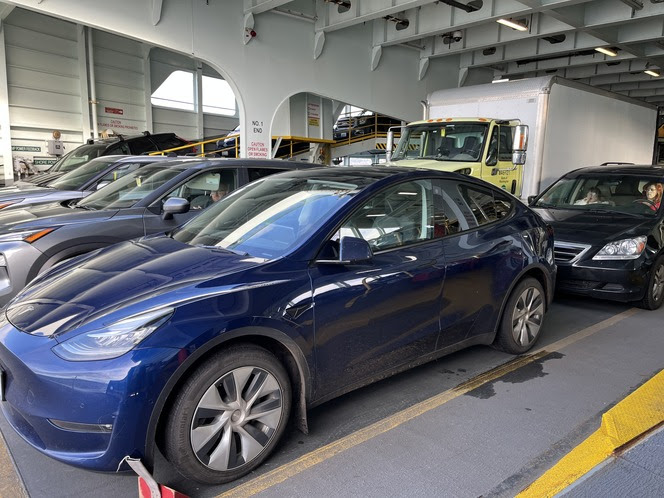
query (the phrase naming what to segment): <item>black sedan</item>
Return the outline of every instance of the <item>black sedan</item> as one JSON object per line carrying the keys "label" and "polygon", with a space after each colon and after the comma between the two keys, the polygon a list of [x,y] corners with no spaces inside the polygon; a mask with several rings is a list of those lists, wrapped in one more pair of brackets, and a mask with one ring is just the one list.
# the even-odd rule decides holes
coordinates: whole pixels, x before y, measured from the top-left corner
{"label": "black sedan", "polygon": [[560,291],[626,302],[633,302],[646,309],[658,309],[664,300],[664,212],[660,206],[664,181],[664,169],[660,166],[631,166],[622,165],[582,168],[566,174],[529,203],[555,229],[555,256],[558,267],[557,287]]}

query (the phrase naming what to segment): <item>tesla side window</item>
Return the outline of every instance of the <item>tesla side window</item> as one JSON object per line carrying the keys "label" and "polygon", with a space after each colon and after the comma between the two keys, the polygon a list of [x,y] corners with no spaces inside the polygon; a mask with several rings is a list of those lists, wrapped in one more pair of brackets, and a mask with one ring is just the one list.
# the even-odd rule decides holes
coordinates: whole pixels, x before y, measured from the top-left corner
{"label": "tesla side window", "polygon": [[374,252],[400,247],[434,238],[434,198],[431,180],[420,180],[413,182],[403,183],[378,193],[354,213],[342,227],[333,239],[349,236],[363,238],[368,242]]}
{"label": "tesla side window", "polygon": [[434,180],[434,201],[435,205],[434,236],[438,237],[458,233],[477,226],[472,211],[469,210],[462,196],[456,183],[448,181]]}
{"label": "tesla side window", "polygon": [[491,192],[478,189],[465,185],[461,185],[460,190],[464,199],[471,210],[474,218],[478,225],[482,225],[494,222],[501,217],[495,207],[493,195]]}
{"label": "tesla side window", "polygon": [[270,175],[282,172],[288,170],[283,170],[275,168],[247,168],[249,180],[251,182]]}

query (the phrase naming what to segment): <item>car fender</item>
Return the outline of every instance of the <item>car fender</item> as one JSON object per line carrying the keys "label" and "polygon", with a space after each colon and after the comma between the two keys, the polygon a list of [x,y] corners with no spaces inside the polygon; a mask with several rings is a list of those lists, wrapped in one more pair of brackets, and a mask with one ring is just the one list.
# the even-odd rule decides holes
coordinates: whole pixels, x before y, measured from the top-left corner
{"label": "car fender", "polygon": [[507,301],[511,295],[514,288],[526,275],[532,273],[533,270],[541,272],[544,276],[547,284],[543,286],[544,288],[546,300],[546,307],[548,308],[553,299],[554,287],[555,283],[552,278],[550,270],[543,264],[538,262],[530,264],[522,269],[519,273],[516,278],[513,279],[508,289],[503,298],[500,309],[499,317],[494,327],[493,336],[494,338],[500,326]]}
{"label": "car fender", "polygon": [[212,351],[228,343],[241,341],[242,338],[265,338],[275,340],[289,352],[294,360],[300,379],[300,385],[304,387],[300,392],[299,399],[295,401],[294,405],[298,428],[304,433],[308,433],[306,414],[307,403],[310,398],[311,382],[310,370],[304,354],[295,341],[285,333],[277,329],[270,327],[250,325],[228,331],[219,335],[198,348],[190,355],[184,361],[171,376],[162,390],[153,408],[146,435],[145,450],[145,459],[149,469],[153,465],[155,448],[158,428],[168,399],[177,391],[179,385],[202,358]]}

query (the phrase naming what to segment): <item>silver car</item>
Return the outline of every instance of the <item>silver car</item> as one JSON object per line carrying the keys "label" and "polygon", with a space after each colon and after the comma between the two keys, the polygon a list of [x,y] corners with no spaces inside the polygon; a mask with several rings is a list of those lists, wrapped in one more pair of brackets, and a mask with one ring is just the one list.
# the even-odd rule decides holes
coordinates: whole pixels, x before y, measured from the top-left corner
{"label": "silver car", "polygon": [[278,172],[315,166],[308,163],[273,160],[231,159],[211,159],[192,158],[157,163],[137,169],[98,191],[77,202],[43,204],[0,211],[0,306],[3,306],[39,273],[64,260],[123,241],[171,230],[202,211],[196,207],[203,208],[217,200],[219,196],[257,179]]}
{"label": "silver car", "polygon": [[82,198],[133,171],[145,165],[172,159],[167,157],[157,156],[104,156],[93,160],[43,185],[24,182],[17,182],[14,186],[0,188],[0,210],[11,208],[24,207],[35,204],[68,201]]}

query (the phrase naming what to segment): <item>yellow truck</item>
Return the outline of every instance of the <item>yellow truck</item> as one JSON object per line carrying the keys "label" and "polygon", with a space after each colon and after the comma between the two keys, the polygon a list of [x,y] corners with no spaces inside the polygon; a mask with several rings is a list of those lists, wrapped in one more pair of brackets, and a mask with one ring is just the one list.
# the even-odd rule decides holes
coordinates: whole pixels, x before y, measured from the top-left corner
{"label": "yellow truck", "polygon": [[[521,193],[523,178],[523,167],[526,157],[528,127],[515,120],[502,120],[486,118],[437,118],[413,122],[402,129],[401,138],[389,161],[394,165],[457,172],[481,178],[502,188],[517,196]],[[392,150],[389,136],[387,149]]]}
{"label": "yellow truck", "polygon": [[[389,161],[392,165],[427,168],[465,173],[492,183],[524,199],[539,192],[565,173],[580,167],[613,162],[629,162],[637,164],[650,164],[653,160],[658,110],[655,105],[558,77],[547,76],[507,82],[439,90],[428,95],[424,105],[424,118],[401,128],[401,138]],[[530,134],[527,157],[525,152],[528,130]],[[386,151],[392,151],[389,133]]]}

